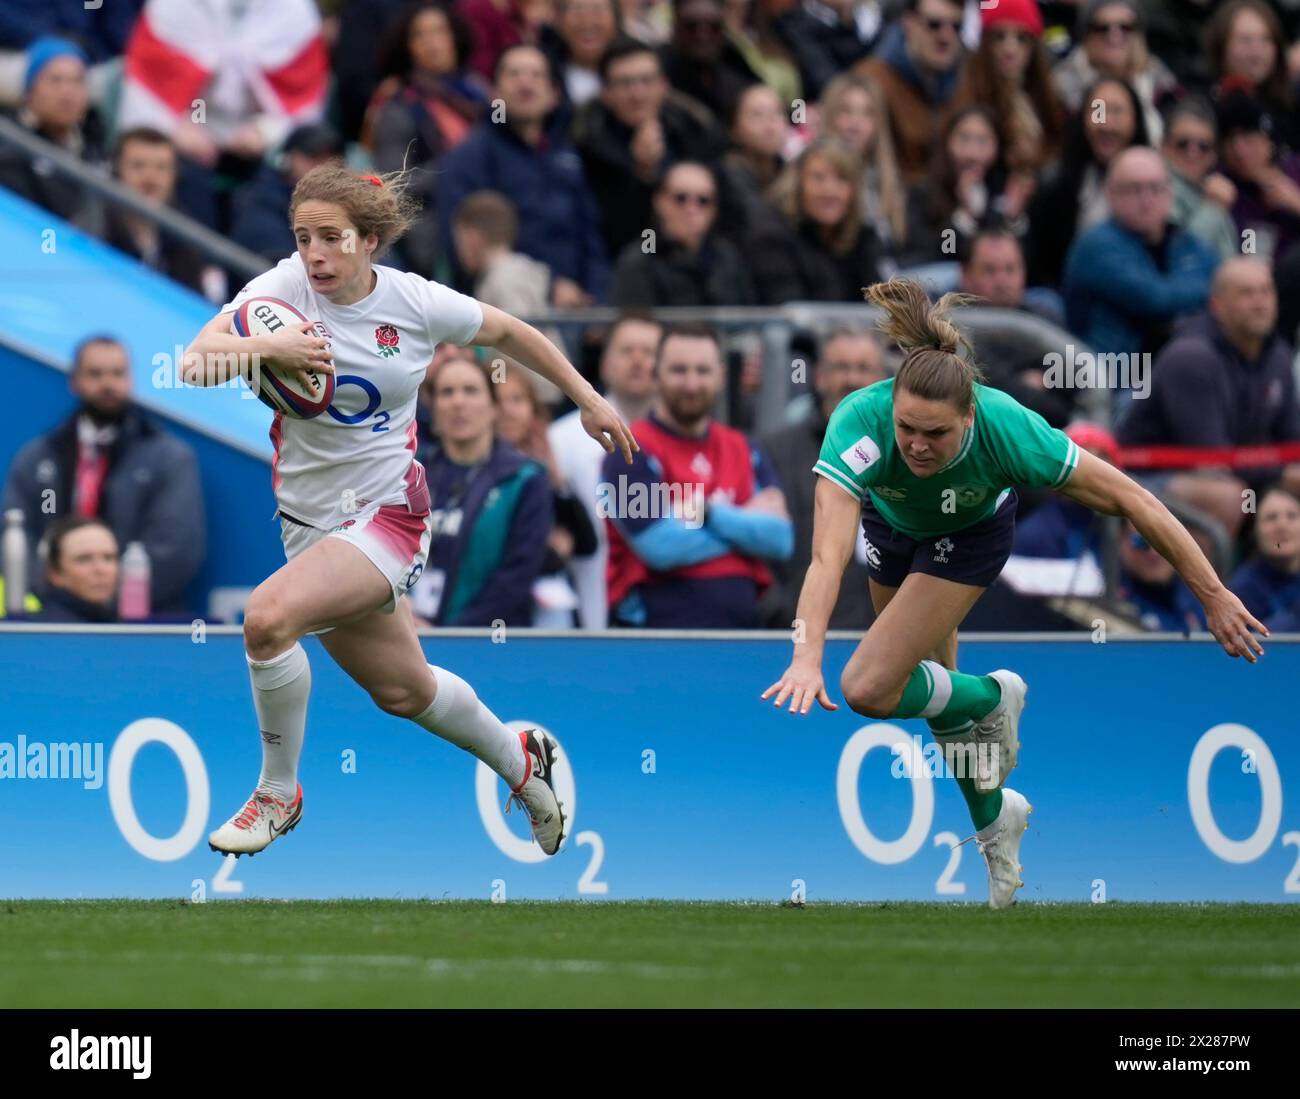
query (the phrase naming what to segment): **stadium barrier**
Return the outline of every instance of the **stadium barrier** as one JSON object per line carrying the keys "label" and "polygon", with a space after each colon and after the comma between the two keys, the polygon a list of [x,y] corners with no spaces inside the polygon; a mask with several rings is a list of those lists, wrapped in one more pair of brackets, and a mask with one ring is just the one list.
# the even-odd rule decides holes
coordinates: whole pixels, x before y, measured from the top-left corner
{"label": "stadium barrier", "polygon": [[[0,897],[222,897],[667,898],[794,900],[919,899],[985,902],[986,876],[956,784],[942,775],[923,722],[867,720],[846,709],[796,719],[758,700],[789,659],[785,634],[550,634],[526,631],[431,631],[422,638],[429,661],[458,670],[503,719],[552,731],[565,751],[558,787],[573,818],[564,851],[548,861],[528,839],[521,813],[503,817],[504,784],[485,767],[411,724],[381,713],[312,640],[313,689],[301,775],[306,809],[303,826],[255,862],[220,858],[207,849],[206,834],[239,807],[257,777],[259,746],[239,631],[199,624],[189,629],[0,627],[0,685],[5,703],[0,738]],[[961,665],[969,670],[1015,667],[1030,684],[1020,765],[1010,782],[1036,805],[1022,851],[1027,900],[1285,901],[1300,895],[1300,750],[1289,705],[1300,638],[1274,639],[1258,665],[1230,660],[1208,639],[1081,640],[1072,634],[963,638]],[[833,698],[854,639],[833,634],[825,664]]]}

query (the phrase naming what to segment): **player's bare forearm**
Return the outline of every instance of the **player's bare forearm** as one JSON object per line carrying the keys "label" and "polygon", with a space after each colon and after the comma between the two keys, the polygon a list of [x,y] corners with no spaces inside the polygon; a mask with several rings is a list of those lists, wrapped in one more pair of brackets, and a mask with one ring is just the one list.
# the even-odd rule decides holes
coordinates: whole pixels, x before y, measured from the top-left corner
{"label": "player's bare forearm", "polygon": [[[186,349],[183,362],[182,377],[186,384],[200,386],[220,385],[241,374],[247,377],[247,363],[269,357],[267,336],[242,337],[231,330],[229,315],[221,314],[209,321]],[[241,371],[241,355],[245,367]]]}
{"label": "player's bare forearm", "polygon": [[540,331],[523,321],[489,305],[483,305],[484,322],[474,342],[499,351],[556,385],[579,407],[587,407],[598,395],[595,390],[558,349]]}
{"label": "player's bare forearm", "polygon": [[853,549],[862,504],[824,477],[819,477],[815,492],[813,539],[810,564],[803,583],[796,613],[794,660],[821,663],[827,625],[837,599],[844,571]]}

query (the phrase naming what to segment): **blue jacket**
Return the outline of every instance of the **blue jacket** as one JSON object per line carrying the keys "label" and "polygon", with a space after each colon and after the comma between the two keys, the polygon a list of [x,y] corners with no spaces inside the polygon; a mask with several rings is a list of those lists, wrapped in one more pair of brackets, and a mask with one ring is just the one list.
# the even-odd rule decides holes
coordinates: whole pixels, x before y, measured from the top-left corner
{"label": "blue jacket", "polygon": [[1167,231],[1165,271],[1160,270],[1143,240],[1110,219],[1077,236],[1067,256],[1063,284],[1068,326],[1099,353],[1137,353],[1143,350],[1144,328],[1153,323],[1171,323],[1177,316],[1199,312],[1208,298],[1212,276],[1218,264],[1217,254],[1197,238],[1173,226]]}
{"label": "blue jacket", "polygon": [[229,237],[237,243],[275,263],[296,250],[297,245],[288,214],[293,185],[283,174],[268,164],[263,164],[249,182],[234,190],[231,202],[231,225]]}
{"label": "blue jacket", "polygon": [[436,440],[423,454],[434,516],[434,529],[425,570],[441,570],[444,580],[435,625],[491,626],[498,620],[509,626],[531,626],[533,611],[532,587],[541,572],[554,516],[554,496],[543,467],[498,438],[487,461],[469,474],[447,458]]}
{"label": "blue jacket", "polygon": [[1300,611],[1300,574],[1281,572],[1265,559],[1256,558],[1242,564],[1233,574],[1228,586],[1242,601],[1248,611],[1272,631],[1295,629],[1294,623]]}
{"label": "blue jacket", "polygon": [[581,158],[569,140],[562,111],[552,118],[546,138],[537,150],[524,143],[509,125],[481,121],[464,141],[443,158],[438,186],[439,240],[450,243],[452,217],[458,204],[474,190],[493,190],[505,195],[517,208],[519,231],[515,250],[547,264],[555,275],[571,279],[599,301],[605,298],[611,270],[601,231],[601,214],[586,179]]}
{"label": "blue jacket", "polygon": [[52,35],[74,41],[85,49],[92,65],[121,56],[145,0],[114,0],[91,7],[83,0],[42,0],[38,3],[0,2],[0,48],[8,50],[25,50],[33,40],[43,35]]}
{"label": "blue jacket", "polygon": [[[142,541],[150,560],[153,610],[160,613],[179,613],[185,611],[185,589],[203,561],[206,543],[205,512],[196,459],[190,448],[132,408],[122,423],[120,437],[109,453],[109,465],[100,500],[100,515],[113,531],[122,550],[130,541]],[[43,572],[36,554],[37,543],[54,520],[70,513],[77,458],[76,412],[56,429],[27,443],[14,457],[5,484],[3,507],[23,510],[31,557],[28,570],[34,585]],[[55,511],[47,514],[43,505],[46,490],[52,490]]]}

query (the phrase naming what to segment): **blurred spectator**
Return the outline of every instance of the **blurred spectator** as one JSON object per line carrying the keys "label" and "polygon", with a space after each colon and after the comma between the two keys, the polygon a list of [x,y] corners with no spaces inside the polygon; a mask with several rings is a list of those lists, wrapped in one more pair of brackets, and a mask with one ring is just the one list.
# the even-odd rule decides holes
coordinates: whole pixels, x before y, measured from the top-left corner
{"label": "blurred spectator", "polygon": [[1029,207],[1030,231],[1027,241],[1030,278],[1037,285],[1059,286],[1068,248],[1077,235],[1107,219],[1110,213],[1104,190],[1104,179],[1110,162],[1125,149],[1149,144],[1144,118],[1132,87],[1121,81],[1103,77],[1085,95],[1097,108],[1076,113],[1070,125],[1059,165],[1047,174]]}
{"label": "blurred spectator", "polygon": [[1222,99],[1234,90],[1243,90],[1257,99],[1272,118],[1276,127],[1274,136],[1280,145],[1294,150],[1298,131],[1293,115],[1295,99],[1287,64],[1287,45],[1279,19],[1273,8],[1262,0],[1229,0],[1218,5],[1205,32],[1205,47],[1217,95]]}
{"label": "blurred spectator", "polygon": [[38,5],[14,1],[0,4],[0,105],[11,108],[21,102],[26,67],[26,51],[40,37],[53,36],[76,43],[84,51],[89,67],[88,80],[92,100],[99,102],[115,60],[122,54],[143,0],[118,0],[110,5],[90,4],[83,0],[43,0]]}
{"label": "blurred spectator", "polygon": [[679,160],[712,159],[721,152],[722,138],[706,108],[669,87],[657,52],[633,39],[621,36],[605,51],[599,66],[602,83],[599,98],[585,105],[574,116],[573,139],[583,159],[586,175],[600,208],[605,241],[612,256],[630,242],[638,240],[651,223],[653,188],[667,165]]}
{"label": "blurred spectator", "polygon": [[52,523],[45,538],[45,582],[40,613],[32,617],[38,622],[78,624],[117,622],[117,588],[120,568],[118,542],[109,526],[100,519],[81,516],[66,516]]}
{"label": "blurred spectator", "polygon": [[[22,509],[29,544],[33,549],[56,518],[72,515],[101,518],[111,527],[120,545],[142,542],[151,564],[151,607],[158,613],[185,612],[185,589],[202,562],[205,546],[203,498],[194,454],[186,444],[163,431],[131,402],[131,373],[126,347],[110,336],[96,336],[83,341],[76,350],[69,382],[79,406],[62,425],[22,446],[12,461],[5,484],[4,507]],[[34,557],[28,575],[40,575]]]}
{"label": "blurred spectator", "polygon": [[1012,174],[1023,174],[1031,185],[1041,170],[1059,156],[1064,130],[1064,116],[1056,97],[1051,75],[1051,55],[1042,44],[1043,22],[1036,0],[1001,0],[994,6],[980,8],[983,29],[978,49],[967,59],[954,105],[983,104],[993,112],[1006,167]]}
{"label": "blurred spectator", "polygon": [[754,292],[746,262],[733,244],[713,231],[717,216],[718,194],[714,173],[703,164],[683,160],[667,169],[654,196],[655,232],[648,252],[645,241],[629,242],[618,257],[613,273],[611,303],[621,307],[711,306],[754,304]]}
{"label": "blurred spectator", "polygon": [[760,303],[778,304],[790,301],[862,301],[862,287],[879,280],[879,243],[873,231],[863,223],[860,200],[861,164],[851,152],[832,139],[819,139],[808,146],[794,163],[786,167],[773,190],[782,219],[763,223],[750,234],[747,254],[752,265],[755,288]]}
{"label": "blurred spectator", "polygon": [[[1182,325],[1154,363],[1152,391],[1148,400],[1132,402],[1117,430],[1125,446],[1160,445],[1219,447],[1300,441],[1300,420],[1290,347],[1274,333],[1278,302],[1268,265],[1255,258],[1239,257],[1224,262],[1214,277],[1207,316],[1193,318]],[[1279,471],[1232,471],[1213,469],[1149,473],[1138,478],[1154,491],[1171,493],[1216,518],[1233,538],[1243,523],[1242,494],[1247,480],[1273,479]],[[1282,471],[1288,485],[1300,490],[1299,462]]]}
{"label": "blurred spectator", "polygon": [[[960,290],[978,296],[975,305],[1020,310],[1037,315],[1059,326],[1063,323],[1061,302],[1058,295],[1045,288],[1026,289],[1024,259],[1019,240],[1009,230],[994,228],[977,232],[962,257]],[[979,337],[980,360],[991,385],[1009,392],[1021,403],[1042,415],[1054,427],[1063,428],[1071,417],[1079,389],[1046,386],[1044,357],[1037,346],[1028,348],[1016,338],[999,339],[997,333],[987,333]]]}
{"label": "blurred spectator", "polygon": [[[724,32],[728,46],[758,80],[775,91],[787,110],[807,94],[796,58],[773,24],[773,15],[762,0],[723,0],[724,18]],[[729,115],[734,117],[734,105]]]}
{"label": "blurred spectator", "polygon": [[593,520],[584,504],[579,500],[557,461],[548,436],[549,415],[520,367],[512,367],[496,384],[498,399],[497,429],[501,439],[546,469],[553,495],[554,515],[539,576],[533,587],[535,605],[532,624],[539,627],[566,628],[575,626],[578,596],[568,574],[568,567],[575,559],[589,556],[595,552],[597,543]]}
{"label": "blurred spectator", "polygon": [[[47,37],[34,40],[27,52],[22,104],[16,120],[31,132],[90,165],[96,166],[104,164],[103,129],[97,111],[90,106],[86,78],[86,56],[79,46],[62,39]],[[56,171],[44,157],[32,157],[26,150],[5,146],[0,148],[0,185],[97,236],[103,232],[104,212],[101,202],[87,197],[80,184]]]}
{"label": "blurred spectator", "polygon": [[[111,206],[106,215],[105,241],[149,267],[216,302],[227,300],[224,272],[219,267],[205,262],[204,256],[191,246],[170,233],[161,231],[153,220]],[[113,159],[114,174],[123,185],[155,207],[170,207],[174,198],[178,169],[176,150],[168,137],[156,130],[145,127],[121,132],[116,142]],[[280,211],[281,221],[285,221],[286,204]]]}
{"label": "blurred spectator", "polygon": [[791,129],[785,106],[775,91],[765,84],[754,84],[744,90],[737,99],[729,131],[731,146],[723,158],[719,173],[721,188],[721,205],[719,230],[730,239],[742,244],[752,226],[777,217],[776,211],[767,200],[766,193],[778,177],[784,164],[783,152]]}
{"label": "blurred spectator", "polygon": [[1078,34],[1082,41],[1053,69],[1053,79],[1059,100],[1070,114],[1090,110],[1094,98],[1087,91],[1102,78],[1107,77],[1128,83],[1136,94],[1150,140],[1158,143],[1162,132],[1160,112],[1166,102],[1178,93],[1178,81],[1163,61],[1149,52],[1145,39],[1141,8],[1136,0],[1088,0],[1079,7]]}
{"label": "blurred spectator", "polygon": [[519,220],[518,251],[548,264],[553,274],[551,301],[558,307],[582,306],[604,298],[609,271],[608,260],[601,234],[598,208],[584,175],[581,160],[568,139],[563,118],[556,112],[557,94],[545,55],[535,47],[517,46],[500,54],[495,93],[503,101],[504,121],[480,120],[467,139],[443,159],[438,201],[441,240],[449,241],[452,215],[463,199],[473,191],[495,190],[515,205]]}
{"label": "blurred spectator", "polygon": [[274,164],[263,164],[253,179],[237,191],[232,202],[231,240],[275,262],[296,251],[296,242],[288,215],[291,194],[298,181],[312,168],[342,155],[342,145],[337,134],[325,123],[312,123],[295,128],[288,136]]}
{"label": "blurred spectator", "polygon": [[603,55],[620,33],[618,11],[615,0],[555,0],[555,15],[553,23],[541,27],[538,44],[548,55],[564,101],[578,108],[596,98],[602,90],[600,66]]}
{"label": "blurred spectator", "polygon": [[1242,91],[1228,93],[1219,103],[1219,118],[1221,161],[1224,174],[1237,191],[1230,211],[1241,240],[1241,251],[1277,259],[1300,239],[1300,153],[1281,153],[1274,138],[1277,122],[1260,102]]}
{"label": "blurred spectator", "polygon": [[544,468],[494,434],[498,413],[498,389],[487,369],[462,351],[443,362],[434,381],[433,417],[437,439],[422,457],[427,474],[433,509],[433,532],[426,567],[411,592],[414,613],[435,626],[530,626],[533,619],[533,587],[542,569],[554,512],[553,496]]}
{"label": "blurred spectator", "polygon": [[486,109],[491,89],[483,78],[466,67],[473,43],[467,23],[453,10],[436,3],[424,2],[407,9],[386,35],[379,69],[385,78],[369,101],[361,142],[370,149],[375,169],[385,173],[407,168],[414,170],[409,192],[422,203],[419,218],[400,246],[411,269],[433,278],[437,246],[437,172],[440,159],[467,137],[474,123]]}
{"label": "blurred spectator", "polygon": [[1034,181],[1022,174],[1009,177],[1002,162],[996,119],[987,107],[972,104],[952,114],[946,124],[928,179],[911,190],[908,201],[912,210],[909,248],[903,261],[910,264],[956,260],[978,229],[1001,225],[1020,236],[1028,229],[1025,208]]}
{"label": "blurred spectator", "polygon": [[920,181],[927,168],[932,146],[956,91],[961,65],[962,6],[954,0],[906,0],[900,33],[886,34],[876,55],[858,64],[853,71],[872,78],[883,90],[898,163],[905,182],[910,185]]}
{"label": "blurred spectator", "polygon": [[[597,512],[598,487],[606,451],[582,429],[579,409],[560,417],[548,430],[549,441],[561,474],[587,509],[597,532],[598,548],[591,557],[572,560],[570,567],[579,596],[579,621],[584,629],[604,629],[607,623],[606,577],[607,543],[603,518]],[[629,425],[645,417],[654,396],[654,366],[661,330],[659,324],[646,316],[628,314],[620,318],[609,331],[600,364],[600,375],[606,398]]]}
{"label": "blurred spectator", "polygon": [[367,107],[382,78],[379,68],[381,47],[391,26],[412,5],[410,0],[347,0],[339,5],[336,36],[331,43],[330,65],[334,80],[334,96],[339,132],[346,142],[359,140]]}
{"label": "blurred spectator", "polygon": [[1211,279],[1219,260],[1206,243],[1169,223],[1173,194],[1165,164],[1153,149],[1131,149],[1114,158],[1107,176],[1106,195],[1113,215],[1110,219],[1078,236],[1068,253],[1063,291],[1071,330],[1080,335],[1094,351],[1105,353],[1155,353],[1166,343],[1176,317],[1200,311],[1209,295]]}
{"label": "blurred spectator", "polygon": [[267,151],[280,145],[295,126],[322,118],[330,74],[319,12],[313,0],[278,0],[275,5],[250,5],[243,0],[214,0],[197,6],[185,0],[147,0],[128,44],[119,122],[122,127],[151,126],[170,136],[183,156],[216,174],[219,229],[228,227],[228,191],[236,181],[246,181],[254,175]]}
{"label": "blurred spectator", "polygon": [[29,594],[26,613],[16,620],[66,625],[119,623],[117,589],[121,571],[120,552],[117,540],[110,528],[99,518],[66,515],[51,524],[39,548],[39,560],[43,564],[38,583],[41,599]]}
{"label": "blurred spectator", "polygon": [[827,84],[837,75],[871,52],[881,33],[883,22],[879,4],[857,4],[855,0],[803,0],[774,18],[774,27],[797,60],[804,96],[810,100],[819,100]]}
{"label": "blurred spectator", "polygon": [[673,31],[669,42],[662,52],[664,73],[673,87],[704,105],[719,124],[731,115],[735,101],[744,88],[758,79],[725,36],[723,5],[720,0],[673,0]]}
{"label": "blurred spectator", "polygon": [[[452,234],[457,260],[461,268],[473,281],[473,297],[520,317],[535,316],[549,308],[552,274],[545,264],[513,250],[518,234],[518,220],[513,205],[499,193],[484,191],[468,195],[453,215]],[[522,374],[530,382],[538,400],[551,405],[563,396],[561,390],[550,381],[531,371]],[[552,327],[544,325],[541,330],[561,351],[566,350],[562,333]]]}
{"label": "blurred spectator", "polygon": [[641,447],[630,469],[618,453],[605,457],[600,510],[606,518],[609,549],[607,576],[611,625],[627,627],[668,628],[751,628],[759,625],[758,600],[772,582],[767,562],[788,559],[793,549],[793,529],[781,490],[768,462],[743,434],[711,417],[723,385],[723,358],[714,332],[705,326],[681,326],[665,332],[658,349],[655,405],[648,417],[631,426]]}
{"label": "blurred spectator", "polygon": [[1216,159],[1216,127],[1214,115],[1208,104],[1199,99],[1189,98],[1178,102],[1167,112],[1161,151],[1169,168],[1173,191],[1172,222],[1205,242],[1224,260],[1240,253],[1240,239],[1229,211],[1235,200],[1236,188],[1226,177],[1212,170]]}
{"label": "blurred spectator", "polygon": [[821,103],[819,136],[837,139],[860,158],[863,165],[861,195],[864,221],[872,228],[881,244],[883,276],[892,273],[897,256],[909,246],[907,192],[899,171],[882,91],[873,79],[860,75],[842,74],[828,83]]}
{"label": "blurred spectator", "polygon": [[1144,629],[1151,631],[1173,631],[1184,633],[1205,629],[1206,625],[1201,605],[1170,563],[1139,533],[1130,521],[1126,521],[1119,544],[1120,580],[1118,597],[1128,608]]}
{"label": "blurred spectator", "polygon": [[534,45],[538,43],[541,27],[554,19],[554,0],[458,0],[458,9],[471,26],[475,45],[469,66],[486,79],[493,80],[501,55],[507,50],[518,45]]}
{"label": "blurred spectator", "polygon": [[[816,475],[812,471],[818,459],[830,415],[845,396],[887,377],[881,346],[872,333],[843,327],[830,332],[822,342],[811,379],[816,398],[801,421],[782,427],[763,440],[763,447],[785,492],[787,506],[794,525],[794,550],[789,559],[772,563],[776,579],[770,626],[787,629],[793,621],[802,584],[811,560]],[[873,617],[863,539],[859,531],[854,557],[849,563],[828,628],[862,630]]]}
{"label": "blurred spectator", "polygon": [[1260,493],[1254,527],[1255,555],[1236,570],[1228,586],[1244,603],[1248,611],[1272,631],[1295,630],[1300,622],[1300,495],[1276,483]]}

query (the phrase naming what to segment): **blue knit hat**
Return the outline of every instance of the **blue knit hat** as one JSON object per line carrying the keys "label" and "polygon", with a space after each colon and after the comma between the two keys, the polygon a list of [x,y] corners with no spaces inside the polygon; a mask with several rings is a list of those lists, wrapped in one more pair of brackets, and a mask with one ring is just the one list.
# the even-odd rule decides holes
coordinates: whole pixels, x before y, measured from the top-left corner
{"label": "blue knit hat", "polygon": [[89,60],[84,50],[75,43],[59,37],[46,35],[35,39],[27,48],[27,64],[24,85],[24,94],[29,93],[35,80],[46,64],[61,56],[75,56],[85,65]]}

